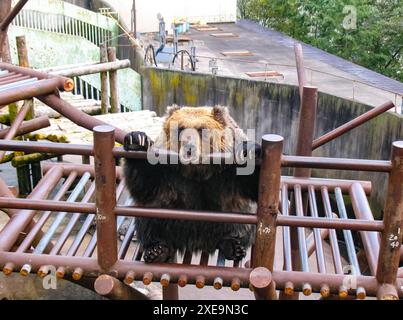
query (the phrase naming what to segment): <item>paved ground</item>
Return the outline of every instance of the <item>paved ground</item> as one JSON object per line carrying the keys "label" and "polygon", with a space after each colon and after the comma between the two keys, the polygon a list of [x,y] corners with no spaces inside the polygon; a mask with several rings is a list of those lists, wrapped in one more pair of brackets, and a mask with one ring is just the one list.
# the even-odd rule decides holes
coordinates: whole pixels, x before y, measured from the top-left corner
{"label": "paved ground", "polygon": [[[290,84],[297,84],[294,51],[293,47],[295,40],[275,31],[263,28],[254,23],[243,21],[234,24],[220,24],[214,25],[219,29],[214,31],[200,31],[192,29],[184,35],[193,40],[196,46],[197,64],[197,72],[210,72],[209,61],[213,58],[217,59],[219,75],[238,77],[251,79],[245,72],[264,71],[277,71],[285,77],[261,77],[252,79],[271,81]],[[307,45],[303,44],[303,47],[308,84],[316,86],[322,91],[330,94],[376,106],[390,99],[400,107],[403,93],[403,84],[394,80]],[[223,56],[222,51],[245,51],[250,51],[252,56]],[[233,33],[237,37],[218,38],[210,35],[214,33]],[[146,43],[152,42],[158,46],[151,35],[143,35],[142,40]],[[188,49],[188,44],[186,43],[178,49]]]}

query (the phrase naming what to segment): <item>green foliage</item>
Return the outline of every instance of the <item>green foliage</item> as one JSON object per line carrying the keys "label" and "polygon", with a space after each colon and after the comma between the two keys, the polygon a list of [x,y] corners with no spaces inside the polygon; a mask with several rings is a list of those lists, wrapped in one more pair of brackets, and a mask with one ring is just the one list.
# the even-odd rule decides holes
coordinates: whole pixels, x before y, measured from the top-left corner
{"label": "green foliage", "polygon": [[[254,20],[268,27],[284,33],[294,38],[334,54],[358,64],[403,82],[403,0],[291,0],[287,1],[281,0],[238,0],[239,17]],[[356,11],[356,23],[354,28],[354,20],[349,20]]]}

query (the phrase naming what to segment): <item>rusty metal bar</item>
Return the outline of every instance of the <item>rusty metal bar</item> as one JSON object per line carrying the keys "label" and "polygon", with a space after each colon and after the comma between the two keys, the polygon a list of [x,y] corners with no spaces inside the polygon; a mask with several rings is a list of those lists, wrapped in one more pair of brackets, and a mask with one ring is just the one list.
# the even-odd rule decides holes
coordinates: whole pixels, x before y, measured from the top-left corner
{"label": "rusty metal bar", "polygon": [[[72,256],[76,254],[86,234],[91,226],[92,223],[95,217],[95,215],[93,214],[89,214],[86,218],[75,238],[71,245],[66,254],[68,256]],[[122,193],[124,189],[124,183],[125,182],[121,181],[118,186],[117,190],[116,191],[117,198],[119,198]],[[94,248],[90,248],[92,253],[95,248],[94,244]],[[94,242],[96,242],[96,235],[94,238]],[[87,255],[89,256],[92,254]]]}
{"label": "rusty metal bar", "polygon": [[[354,212],[357,219],[366,220],[371,223],[375,222],[373,215],[364,191],[363,190],[361,185],[357,184],[353,184],[351,187],[349,192]],[[375,232],[364,232],[363,230],[360,234],[369,267],[372,275],[376,275],[377,264],[380,247],[379,241],[379,234]]]}
{"label": "rusty metal bar", "polygon": [[[15,136],[19,136],[24,135],[43,128],[50,126],[50,122],[48,116],[43,116],[27,121],[23,122],[17,130],[15,134]],[[0,139],[5,139],[11,128],[7,128],[7,129],[0,130]]]}
{"label": "rusty metal bar", "polygon": [[[5,137],[4,136],[4,140],[12,140],[15,136],[19,127],[20,127],[30,109],[29,105],[24,105],[18,113]],[[0,151],[0,160],[1,162],[6,152],[4,151]]]}
{"label": "rusty metal bar", "polygon": [[[283,228],[283,239],[284,261],[284,270],[288,271],[292,271],[292,262],[291,249],[290,228],[286,226],[284,227]],[[288,192],[288,188],[287,184],[283,184],[281,187],[281,212],[283,216],[289,216],[289,207]]]}
{"label": "rusty metal bar", "polygon": [[[78,125],[88,130],[92,131],[94,127],[101,125],[105,125],[104,122],[96,118],[90,116],[78,110],[69,104],[53,94],[54,95],[50,95],[38,97],[38,99],[53,109]],[[122,144],[124,143],[124,137],[128,133],[118,128],[115,128],[115,133],[116,141]]]}
{"label": "rusty metal bar", "polygon": [[[336,274],[343,274],[343,267],[342,265],[340,251],[338,243],[337,236],[335,229],[331,229],[330,231],[329,229],[329,235],[332,252],[333,260]],[[333,215],[329,197],[328,190],[325,186],[321,188],[322,199],[325,211],[325,214],[328,219],[333,218]],[[344,220],[339,220],[342,221],[346,221]]]}
{"label": "rusty metal bar", "polygon": [[[262,137],[262,160],[259,179],[257,218],[257,229],[255,242],[252,255],[252,267],[264,267],[273,272],[275,250],[276,230],[276,221],[279,210],[279,195],[281,175],[281,157],[283,149],[283,137],[276,135],[266,135]],[[275,284],[272,281],[268,286],[261,288],[254,287],[254,291],[256,299],[277,299]]]}
{"label": "rusty metal bar", "polygon": [[96,126],[94,129],[94,153],[95,167],[96,203],[97,211],[96,215],[97,221],[97,252],[98,262],[102,270],[106,271],[110,269],[117,260],[117,236],[116,231],[117,227],[116,218],[114,211],[116,204],[116,182],[115,161],[112,152],[115,143],[114,128],[109,126]]}
{"label": "rusty metal bar", "polygon": [[149,300],[145,295],[134,288],[123,283],[117,279],[109,275],[104,274],[99,276],[96,280],[94,284],[94,289],[99,295],[104,296],[112,300]]}
{"label": "rusty metal bar", "polygon": [[54,92],[60,85],[61,81],[58,77],[53,79],[48,79],[36,81],[35,83],[25,85],[22,87],[8,89],[7,91],[0,92],[0,106],[4,106],[8,104],[22,100],[25,100],[34,97],[36,97]]}
{"label": "rusty metal bar", "polygon": [[[0,28],[0,57],[2,61],[11,62],[11,57],[9,43],[7,33],[7,28],[3,32]],[[11,11],[11,0],[3,0],[1,1],[0,2],[0,20],[3,21],[8,15]]]}
{"label": "rusty metal bar", "polygon": [[[224,286],[230,286],[232,279],[236,277],[240,279],[243,287],[248,287],[249,283],[249,276],[252,270],[249,268],[216,267],[210,266],[201,269],[200,266],[176,264],[145,264],[141,262],[118,260],[113,268],[116,272],[116,277],[122,280],[129,271],[136,270],[135,276],[135,280],[141,280],[145,272],[152,272],[156,278],[160,278],[164,274],[169,272],[171,277],[171,282],[176,282],[180,274],[186,275],[190,284],[194,284],[195,278],[199,275],[204,275],[208,285],[213,283],[215,277],[220,276],[224,281]],[[96,259],[92,258],[70,257],[63,256],[20,254],[9,252],[0,252],[0,268],[7,262],[13,262],[17,267],[21,266],[29,260],[32,265],[33,271],[37,271],[41,265],[67,265],[83,269],[85,276],[95,277],[101,274]],[[273,280],[279,289],[282,289],[287,281],[292,281],[295,285],[297,290],[301,290],[303,282],[309,282],[314,290],[319,292],[321,286],[324,282],[329,285],[331,292],[337,293],[340,286],[345,279],[345,275],[332,274],[306,273],[291,271],[274,271],[272,274]],[[368,294],[372,296],[376,295],[378,286],[376,278],[372,276],[357,276],[357,285],[366,288]],[[403,284],[403,279],[397,279],[396,283],[396,287],[400,288]],[[403,290],[398,290],[400,297],[403,297]],[[66,273],[72,273],[71,268]]]}
{"label": "rusty metal bar", "polygon": [[372,160],[353,159],[337,158],[312,157],[296,156],[287,156],[283,155],[282,160],[282,166],[286,167],[309,168],[324,169],[347,170],[358,171],[390,172],[392,167],[390,161]]}
{"label": "rusty metal bar", "polygon": [[[326,273],[326,266],[324,253],[323,248],[321,233],[321,229],[315,228],[313,230],[315,245],[316,251],[315,249],[316,255],[317,265],[319,273]],[[309,198],[309,204],[310,212],[312,217],[317,218],[319,217],[318,212],[317,204],[316,201],[315,190],[312,186],[308,188]]]}
{"label": "rusty metal bar", "polygon": [[[80,176],[88,172],[89,173],[91,174],[91,177],[95,177],[95,170],[93,165],[86,165],[69,163],[61,162],[43,162],[42,165],[43,172],[46,173],[52,168],[54,167],[58,167],[62,168],[63,172],[63,176],[68,176],[70,173],[75,172]],[[118,180],[122,180],[123,174],[123,172],[122,167],[116,167],[116,175],[118,179]],[[0,143],[1,145],[1,141],[0,139]]]}
{"label": "rusty metal bar", "polygon": [[[0,251],[6,251],[10,250],[17,240],[21,232],[25,230],[28,225],[32,222],[32,220],[36,213],[36,211],[32,210],[23,210],[12,217],[0,232]],[[27,199],[23,199],[28,202],[33,201],[40,199],[46,198],[54,188],[58,182],[62,177],[62,170],[56,168],[49,171],[47,175],[45,175],[34,189]]]}
{"label": "rusty metal bar", "polygon": [[28,75],[16,74],[16,75],[8,77],[5,78],[0,80],[0,86],[3,86],[11,84],[25,83],[24,80],[33,79],[29,76]]}
{"label": "rusty metal bar", "polygon": [[381,114],[394,107],[393,101],[389,101],[385,103],[368,111],[354,119],[339,127],[325,134],[319,138],[315,139],[312,144],[312,151],[323,145],[339,137],[345,133],[348,132],[357,127]]}
{"label": "rusty metal bar", "polygon": [[[70,219],[67,225],[64,227],[63,231],[59,237],[53,248],[50,253],[51,254],[59,254],[60,251],[71,233],[74,227],[78,221],[81,215],[82,214],[76,213],[74,213],[72,217]],[[95,185],[96,184],[92,183],[85,195],[81,201],[81,203],[85,203],[89,202],[89,201],[93,195],[95,190]]]}
{"label": "rusty metal bar", "polygon": [[[309,258],[315,251],[316,249],[316,244],[313,233],[311,233],[307,238],[307,248]],[[325,240],[329,235],[329,230],[327,229],[321,229],[320,234],[322,240]]]}
{"label": "rusty metal bar", "polygon": [[[381,236],[380,248],[377,269],[376,277],[380,285],[395,285],[397,277],[397,272],[399,267],[401,243],[403,239],[403,152],[403,141],[397,141],[392,144],[391,160],[393,166],[389,176],[387,196],[383,219],[385,228]],[[398,291],[391,293],[394,298],[398,299]],[[381,299],[386,298],[386,295],[378,294]]]}
{"label": "rusty metal bar", "polygon": [[[24,238],[23,242],[21,243],[16,252],[22,253],[26,251],[31,245],[34,240],[38,235],[44,225],[51,215],[51,212],[44,212],[34,226]],[[77,173],[72,172],[69,176],[65,181],[62,186],[52,200],[58,201],[64,196],[71,186],[77,177]]]}
{"label": "rusty metal bar", "polygon": [[11,23],[28,1],[29,0],[20,0],[12,9],[5,18],[1,21],[0,26],[0,31],[6,31],[8,27]]}
{"label": "rusty metal bar", "polygon": [[[356,252],[355,247],[354,240],[352,234],[350,230],[343,230],[343,233],[347,249],[350,264],[352,268],[350,270],[352,275],[361,275],[361,272]],[[343,195],[340,188],[335,188],[335,196],[339,214],[341,219],[348,219],[347,213],[344,202]],[[366,298],[366,293],[365,289],[361,287],[362,288],[357,288],[357,298],[362,299]]]}
{"label": "rusty metal bar", "polygon": [[[215,212],[176,210],[172,210],[155,208],[147,208],[120,206],[116,206],[115,210],[115,214],[119,216],[155,218],[197,221],[204,221],[247,224],[257,224],[257,219],[256,215]],[[345,229],[361,231],[376,231],[381,232],[384,227],[382,221],[371,221],[355,219],[343,220],[331,218],[318,218],[290,216],[280,216],[277,217],[277,226],[307,227],[312,228],[320,228]],[[45,210],[54,212],[59,211],[88,214],[94,214],[96,210],[95,204],[89,203],[85,204],[67,203],[63,201],[39,200],[15,199],[11,199],[7,197],[0,197],[0,208],[20,209]]]}
{"label": "rusty metal bar", "polygon": [[294,46],[294,50],[296,62],[297,74],[298,78],[299,90],[300,97],[302,100],[304,86],[306,86],[306,77],[304,65],[303,51],[300,43],[295,43]]}
{"label": "rusty metal bar", "polygon": [[[307,250],[306,240],[305,229],[301,227],[297,228],[298,234],[298,241],[300,258],[301,264],[301,268],[303,272],[309,272],[310,268],[309,267],[309,261]],[[297,185],[294,187],[295,205],[296,215],[303,218],[304,216],[301,188]]]}
{"label": "rusty metal bar", "polygon": [[6,63],[1,63],[0,61],[0,69],[7,70],[10,72],[13,72],[28,76],[42,80],[57,79],[59,79],[57,87],[61,89],[62,90],[69,92],[73,90],[74,88],[74,83],[72,79],[60,76],[56,76],[46,73],[28,68],[21,67]]}

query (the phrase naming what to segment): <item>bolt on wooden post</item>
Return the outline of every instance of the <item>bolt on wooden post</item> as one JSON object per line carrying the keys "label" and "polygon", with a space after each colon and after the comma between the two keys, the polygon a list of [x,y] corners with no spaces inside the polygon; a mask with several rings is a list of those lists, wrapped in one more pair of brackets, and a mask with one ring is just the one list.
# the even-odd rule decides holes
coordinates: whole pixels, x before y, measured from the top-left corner
{"label": "bolt on wooden post", "polygon": [[115,160],[112,153],[115,141],[114,134],[114,128],[106,125],[101,125],[94,128],[94,151],[95,173],[96,199],[96,212],[97,234],[97,250],[98,264],[105,273],[116,263],[118,254],[117,249],[117,225],[114,210],[116,206],[116,177]]}
{"label": "bolt on wooden post", "polygon": [[[109,72],[109,77],[110,89],[111,97],[110,101],[111,107],[111,113],[119,113],[120,111],[119,95],[118,86],[118,72],[119,71],[115,70]],[[108,58],[109,62],[115,62],[116,60],[116,48],[110,46],[107,50]]]}
{"label": "bolt on wooden post", "polygon": [[376,277],[379,284],[378,299],[398,299],[398,294],[396,286],[396,282],[399,265],[401,244],[403,237],[403,149],[403,141],[393,142],[391,156],[392,168],[389,177],[387,196],[384,212],[384,230],[381,237],[380,249]]}
{"label": "bolt on wooden post", "polygon": [[[106,72],[101,72],[100,76],[101,78],[101,112],[102,114],[106,114],[108,113],[109,105],[109,98],[108,77],[108,73]],[[105,43],[100,45],[100,62],[103,63],[107,63],[108,61],[107,45]]]}
{"label": "bolt on wooden post", "polygon": [[[256,240],[253,251],[252,258],[252,268],[262,267],[267,268],[271,273],[273,270],[275,249],[276,231],[276,221],[278,212],[281,172],[281,159],[283,147],[283,137],[276,135],[265,135],[262,139],[262,158],[259,181],[258,206],[257,212],[258,220],[257,225]],[[270,281],[270,284],[264,288],[254,288],[255,295],[257,299],[277,299],[274,282]]]}

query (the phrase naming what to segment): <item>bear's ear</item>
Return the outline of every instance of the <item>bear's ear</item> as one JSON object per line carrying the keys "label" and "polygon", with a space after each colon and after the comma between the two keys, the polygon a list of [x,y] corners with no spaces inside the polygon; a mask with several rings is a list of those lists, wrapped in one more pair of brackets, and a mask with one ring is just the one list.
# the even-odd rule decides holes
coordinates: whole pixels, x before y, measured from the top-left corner
{"label": "bear's ear", "polygon": [[171,117],[173,114],[174,113],[180,109],[182,107],[176,106],[178,105],[174,105],[172,106],[171,106],[167,108],[166,117]]}
{"label": "bear's ear", "polygon": [[219,106],[215,106],[212,111],[213,117],[213,118],[223,126],[225,127],[227,124],[228,113],[228,109],[225,107]]}

